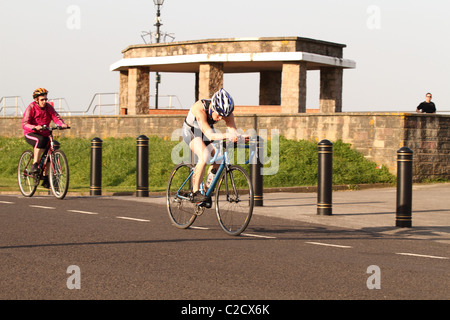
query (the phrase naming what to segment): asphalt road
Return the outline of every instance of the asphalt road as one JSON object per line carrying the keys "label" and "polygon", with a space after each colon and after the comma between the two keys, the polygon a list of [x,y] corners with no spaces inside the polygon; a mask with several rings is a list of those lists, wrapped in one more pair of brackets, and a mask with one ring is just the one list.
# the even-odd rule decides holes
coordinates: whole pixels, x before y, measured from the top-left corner
{"label": "asphalt road", "polygon": [[69,197],[61,201],[48,196],[25,198],[21,196],[0,195],[0,299],[147,299],[154,300],[171,299],[192,300],[215,299],[273,300],[324,299],[450,299],[450,263],[448,245],[434,241],[406,239],[400,237],[257,215],[254,216],[244,236],[230,237],[220,229],[212,209],[196,220],[193,229],[179,230],[171,225],[164,206],[105,197]]}

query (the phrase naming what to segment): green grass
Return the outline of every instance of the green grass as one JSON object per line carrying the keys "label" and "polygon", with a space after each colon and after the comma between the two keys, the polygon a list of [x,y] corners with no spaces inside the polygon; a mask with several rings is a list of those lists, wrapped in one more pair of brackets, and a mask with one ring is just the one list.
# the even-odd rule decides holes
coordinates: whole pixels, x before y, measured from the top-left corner
{"label": "green grass", "polygon": [[[318,171],[318,147],[316,142],[301,140],[298,141],[285,139],[284,137],[280,137],[280,149],[279,169],[277,175],[268,176],[264,176],[264,187],[313,186],[317,185]],[[348,185],[382,183],[394,183],[396,180],[395,176],[391,174],[385,166],[377,170],[377,164],[369,161],[360,153],[352,149],[350,144],[343,143],[342,141],[337,141],[333,143],[333,185]]]}
{"label": "green grass", "polygon": [[[290,140],[280,137],[279,151],[279,166],[277,174],[264,176],[264,187],[311,186],[317,185],[317,175],[318,159],[316,142],[302,140],[298,141]],[[134,192],[136,188],[136,141],[133,137],[120,139],[108,138],[103,141],[102,190],[116,192]],[[365,159],[362,154],[352,149],[350,145],[337,140],[333,145],[333,184],[347,184],[351,185],[377,183],[395,183],[395,178],[385,167],[377,169],[376,164]],[[90,181],[90,139],[57,138],[68,158],[70,170],[70,191],[89,191]],[[156,137],[149,137],[149,191],[161,191],[165,190],[168,178],[174,166],[171,159],[171,151],[179,142],[166,141]],[[8,138],[0,137],[0,190],[18,190],[16,179],[17,162],[21,153],[25,150],[32,148],[21,138]],[[269,141],[268,156],[272,155]],[[269,167],[274,164],[269,163],[264,166]],[[249,170],[248,164],[245,168]]]}

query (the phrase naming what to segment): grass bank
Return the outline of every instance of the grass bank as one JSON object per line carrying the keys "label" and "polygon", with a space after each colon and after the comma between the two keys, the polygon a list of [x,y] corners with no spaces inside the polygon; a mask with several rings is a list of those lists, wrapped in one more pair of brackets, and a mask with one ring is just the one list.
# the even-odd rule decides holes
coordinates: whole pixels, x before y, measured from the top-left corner
{"label": "grass bank", "polygon": [[[310,186],[317,186],[317,175],[318,159],[316,142],[302,140],[298,141],[290,140],[280,137],[279,144],[279,165],[277,174],[264,176],[264,188],[275,187]],[[103,141],[103,150],[102,187],[104,191],[117,192],[135,191],[136,183],[136,140],[132,138],[124,138],[120,139],[108,138]],[[395,177],[384,167],[378,170],[376,164],[365,159],[362,154],[352,149],[350,145],[337,140],[333,146],[333,184],[339,185],[346,184],[353,185],[379,183],[395,183]],[[90,139],[57,138],[68,158],[70,169],[70,191],[89,191],[90,181]],[[160,191],[165,190],[168,178],[174,165],[171,158],[172,149],[180,142],[167,141],[156,137],[150,137],[149,144],[149,187],[151,191]],[[17,162],[21,153],[25,150],[32,148],[21,138],[8,138],[0,137],[0,190],[18,190],[16,179]],[[268,168],[274,167],[275,162],[264,165]],[[271,156],[271,146],[269,141],[268,155]]]}

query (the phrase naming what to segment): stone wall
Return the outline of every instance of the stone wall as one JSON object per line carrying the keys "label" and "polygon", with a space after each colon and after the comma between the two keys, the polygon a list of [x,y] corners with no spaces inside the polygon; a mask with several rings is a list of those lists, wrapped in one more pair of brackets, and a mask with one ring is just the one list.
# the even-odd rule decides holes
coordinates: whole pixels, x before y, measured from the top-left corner
{"label": "stone wall", "polygon": [[414,170],[418,179],[444,177],[450,180],[450,116],[444,116],[408,115],[404,120],[404,138],[407,143],[406,145],[414,151]]}
{"label": "stone wall", "polygon": [[[450,179],[450,115],[435,115],[400,113],[376,113],[286,114],[236,114],[237,127],[244,129],[255,128],[256,123],[256,129],[269,129],[278,129],[280,134],[289,139],[301,139],[312,140],[317,142],[323,139],[334,141],[340,139],[362,153],[370,160],[388,167],[391,172],[396,173],[396,151],[405,145],[414,151],[414,173],[416,181],[426,178],[443,178]],[[107,137],[137,137],[142,134],[149,136],[156,135],[170,140],[174,130],[181,127],[185,114],[173,115],[111,116],[101,116],[65,117],[65,121],[73,128],[60,134],[70,137],[81,137],[91,139],[98,136],[103,139]],[[0,117],[0,136],[22,136],[21,117]],[[224,130],[223,124],[218,129]]]}
{"label": "stone wall", "polygon": [[196,54],[210,54],[219,53],[223,54],[241,52],[251,53],[264,52],[294,52],[298,51],[312,53],[339,58],[343,58],[343,49],[347,45],[324,41],[298,37],[265,37],[261,38],[251,38],[211,39],[154,44],[131,45],[122,51],[124,58],[154,57],[161,56],[191,55]]}

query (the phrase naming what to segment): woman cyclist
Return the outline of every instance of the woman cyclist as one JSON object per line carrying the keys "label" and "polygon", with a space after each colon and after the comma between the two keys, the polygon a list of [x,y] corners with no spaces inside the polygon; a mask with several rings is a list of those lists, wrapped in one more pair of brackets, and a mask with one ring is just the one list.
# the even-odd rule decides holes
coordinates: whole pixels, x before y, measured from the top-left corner
{"label": "woman cyclist", "polygon": [[[211,99],[203,99],[198,101],[193,105],[188,114],[183,125],[183,139],[188,145],[190,150],[194,152],[198,159],[193,176],[193,192],[192,196],[193,202],[201,202],[209,200],[199,192],[200,183],[203,179],[205,166],[215,153],[215,149],[211,143],[214,140],[218,140],[227,139],[235,143],[240,136],[237,131],[233,113],[234,107],[234,101],[227,91],[221,89],[215,93]],[[221,120],[224,120],[227,128],[227,134],[218,133],[214,131],[214,124]],[[220,165],[215,163],[212,167],[212,170],[217,170]]]}
{"label": "woman cyclist", "polygon": [[[25,139],[28,143],[34,147],[34,151],[33,164],[30,171],[31,173],[35,173],[39,171],[39,164],[38,162],[43,154],[49,142],[49,138],[50,132],[45,130],[41,131],[44,125],[48,127],[52,119],[55,124],[65,128],[69,127],[64,122],[59,115],[49,103],[47,103],[48,99],[47,97],[48,91],[43,88],[38,88],[33,93],[33,97],[34,101],[26,108],[22,122],[22,126],[24,131]],[[44,180],[42,186],[49,188],[48,176],[44,172]]]}

